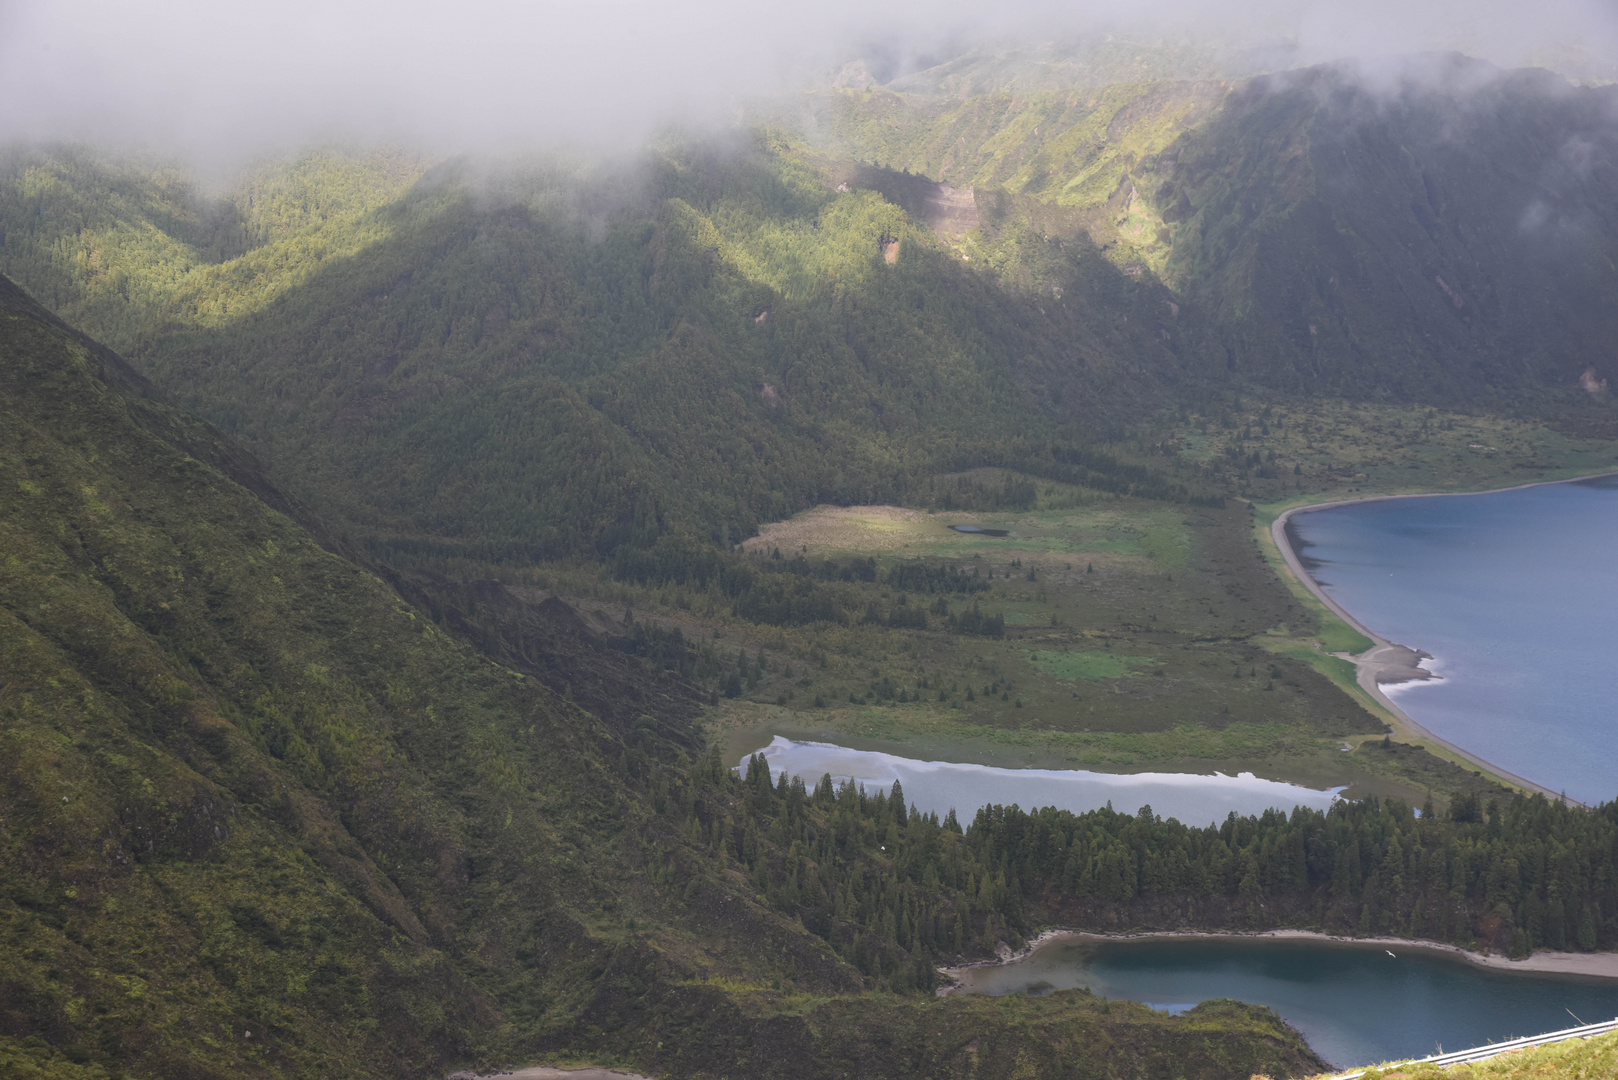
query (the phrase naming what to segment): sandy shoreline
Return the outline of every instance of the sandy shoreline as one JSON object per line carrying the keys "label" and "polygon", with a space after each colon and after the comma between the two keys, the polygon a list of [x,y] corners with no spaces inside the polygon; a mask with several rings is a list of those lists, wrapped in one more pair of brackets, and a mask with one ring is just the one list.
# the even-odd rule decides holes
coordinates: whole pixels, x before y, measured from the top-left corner
{"label": "sandy shoreline", "polygon": [[1408,716],[1381,687],[1432,678],[1433,674],[1420,666],[1421,660],[1433,658],[1427,653],[1389,640],[1370,629],[1331,598],[1305,568],[1286,535],[1286,527],[1292,516],[1363,502],[1489,494],[1616,476],[1612,471],[1562,480],[1538,482],[1479,492],[1416,493],[1344,499],[1291,508],[1280,514],[1270,527],[1271,537],[1290,571],[1305,588],[1347,624],[1373,642],[1372,647],[1357,655],[1335,654],[1355,664],[1357,684],[1397,720],[1403,740],[1435,744],[1513,786],[1557,800],[1582,805],[1566,796],[1504,769],[1431,732]]}
{"label": "sandy shoreline", "polygon": [[1121,934],[1107,934],[1065,929],[1052,929],[1041,932],[1020,951],[997,959],[937,970],[953,981],[953,985],[939,988],[939,996],[971,991],[961,976],[977,970],[1015,965],[1057,942],[1076,940],[1109,942],[1154,939],[1207,940],[1263,939],[1278,940],[1310,940],[1353,946],[1448,955],[1483,968],[1521,974],[1557,974],[1618,980],[1618,952],[1593,953],[1537,952],[1522,960],[1512,960],[1502,956],[1478,953],[1447,943],[1389,937],[1354,938],[1302,930],[1277,930],[1258,932],[1155,931]]}

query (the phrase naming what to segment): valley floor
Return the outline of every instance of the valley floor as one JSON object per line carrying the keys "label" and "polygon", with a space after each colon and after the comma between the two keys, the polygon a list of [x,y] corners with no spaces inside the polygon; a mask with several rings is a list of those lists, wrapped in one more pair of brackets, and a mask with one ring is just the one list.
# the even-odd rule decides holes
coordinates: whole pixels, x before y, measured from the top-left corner
{"label": "valley floor", "polygon": [[[777,735],[927,759],[1022,767],[1081,768],[1103,771],[1252,772],[1264,778],[1421,801],[1436,788],[1441,798],[1469,777],[1428,762],[1429,777],[1373,745],[1344,755],[1343,742],[1383,733],[1380,721],[1339,690],[1327,673],[1336,662],[1289,624],[1306,621],[1251,545],[1245,507],[1213,512],[1112,498],[1089,505],[1002,513],[918,511],[894,507],[821,507],[767,528],[746,546],[767,570],[779,550],[812,560],[872,560],[875,580],[854,586],[874,607],[946,605],[955,613],[974,607],[1005,622],[1002,637],[957,633],[935,616],[929,627],[751,625],[712,603],[674,589],[648,590],[553,575],[546,584],[608,630],[617,620],[608,607],[669,626],[731,658],[744,655],[756,681],[714,705],[708,723],[729,761],[738,761]],[[975,591],[958,595],[906,592],[892,584],[907,566],[944,567],[967,576]],[[960,524],[1007,532],[1004,537],[955,531]]]}

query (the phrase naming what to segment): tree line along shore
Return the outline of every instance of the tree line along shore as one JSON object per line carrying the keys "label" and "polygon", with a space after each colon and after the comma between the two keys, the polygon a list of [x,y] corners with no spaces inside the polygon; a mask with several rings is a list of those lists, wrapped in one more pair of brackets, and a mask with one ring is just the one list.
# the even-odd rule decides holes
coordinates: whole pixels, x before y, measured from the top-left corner
{"label": "tree line along shore", "polygon": [[1398,800],[1341,803],[1326,811],[1267,812],[1201,828],[1159,818],[1146,806],[1138,814],[985,806],[964,829],[952,812],[943,819],[906,808],[902,788],[872,792],[824,778],[811,789],[798,779],[772,778],[761,755],[750,759],[745,776],[732,775],[713,755],[686,775],[659,774],[652,789],[693,840],[728,855],[775,907],[793,916],[882,986],[932,990],[934,965],[1021,947],[1039,929],[1053,925],[1105,931],[1187,929],[1258,931],[1293,927],[1340,935],[1418,938],[1519,958],[1537,949],[1589,952],[1618,946],[1618,804],[1584,811],[1534,796],[1479,804],[1475,796],[1458,794],[1445,814],[1428,804],[1420,815]]}

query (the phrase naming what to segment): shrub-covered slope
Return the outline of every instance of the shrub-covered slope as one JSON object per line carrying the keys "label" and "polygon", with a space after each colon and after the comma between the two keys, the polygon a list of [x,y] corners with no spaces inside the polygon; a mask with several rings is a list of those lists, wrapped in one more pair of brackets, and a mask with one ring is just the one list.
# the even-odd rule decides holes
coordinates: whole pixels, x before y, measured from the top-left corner
{"label": "shrub-covered slope", "polygon": [[991,93],[952,101],[879,89],[827,91],[811,109],[828,142],[867,160],[968,188],[985,208],[1009,197],[1028,216],[1094,239],[1120,267],[1158,276],[1207,321],[1209,340],[1237,380],[1283,389],[1453,404],[1492,402],[1574,388],[1589,367],[1595,383],[1615,375],[1610,356],[1618,275],[1609,257],[1618,238],[1618,91],[1577,88],[1544,71],[1506,72],[1457,56],[1416,57],[1381,71],[1345,64],[1230,82],[1135,82],[1100,88]]}
{"label": "shrub-covered slope", "polygon": [[[612,785],[589,782],[606,763],[612,741],[600,725],[454,644],[377,580],[336,556],[232,478],[251,465],[203,425],[121,388],[139,386],[113,356],[68,337],[4,282],[0,351],[6,389],[0,519],[5,559],[0,581],[4,820],[4,1034],[40,1037],[69,1055],[148,1075],[311,1074],[402,1071],[467,1056],[498,1029],[499,1009],[470,958],[500,967],[515,944],[500,939],[558,905],[554,867],[578,856],[577,821],[622,811]],[[492,913],[520,895],[528,917],[515,926]],[[588,876],[564,889],[588,897]],[[526,977],[537,999],[543,972]]]}
{"label": "shrub-covered slope", "polygon": [[208,246],[207,222],[270,213],[260,192],[293,186],[275,169],[218,204],[148,168],[108,164],[82,152],[15,156],[3,182],[4,264],[57,311],[81,316],[161,385],[244,441],[299,495],[357,536],[452,557],[591,555],[672,532],[729,543],[808,504],[899,500],[941,469],[1029,458],[1052,461],[1044,445],[1074,419],[1092,432],[1159,404],[1164,385],[1199,364],[1130,310],[1161,308],[1165,289],[1128,278],[1094,253],[1073,271],[1085,283],[1066,307],[1002,287],[949,252],[925,223],[868,186],[839,191],[839,172],[794,146],[762,137],[725,145],[676,146],[620,177],[528,169],[492,176],[451,164],[399,187],[395,162],[317,156],[289,168],[304,192],[295,227],[246,229],[243,254]]}
{"label": "shrub-covered slope", "polygon": [[[929,974],[874,907],[843,913],[831,929],[809,930],[744,874],[746,785],[709,758],[691,759],[689,691],[675,676],[629,672],[639,715],[617,702],[601,716],[457,642],[383,583],[310,534],[247,457],[206,426],[153,399],[117,357],[64,328],[7,281],[0,286],[0,741],[0,1066],[49,1078],[441,1074],[458,1064],[583,1055],[673,1076],[1004,1076],[1029,1065],[1077,1076],[1146,1077],[1172,1066],[1188,1077],[1306,1070],[1315,1060],[1267,1010],[1211,1005],[1180,1019],[1071,994],[1040,1002],[932,1000]],[[584,698],[598,694],[609,649],[547,609],[574,647],[539,662],[547,632],[531,628],[512,663],[576,666]],[[840,866],[863,881],[884,881],[883,857],[861,843]]]}
{"label": "shrub-covered slope", "polygon": [[1610,347],[1618,328],[1618,273],[1611,259],[1618,233],[1618,91],[1575,89],[1543,72],[1502,73],[1455,58],[1440,58],[1438,73],[1386,87],[1367,86],[1350,72],[1329,68],[1266,81],[1233,94],[1220,116],[1161,155],[1148,179],[1157,207],[1177,219],[1167,277],[1225,317],[1235,366],[1273,384],[1346,395],[1436,402],[1501,404],[1518,395],[1539,395],[1617,376]]}
{"label": "shrub-covered slope", "polygon": [[1310,393],[1568,416],[1609,378],[1618,295],[1614,89],[1577,89],[1543,72],[1504,72],[1457,57],[1429,57],[1381,78],[1342,65],[1232,82],[1145,82],[947,97],[874,87],[822,91],[776,112],[770,132],[666,143],[629,164],[425,165],[406,156],[321,153],[247,173],[222,195],[207,195],[177,169],[106,160],[84,149],[12,151],[0,173],[0,264],[51,307],[122,350],[158,385],[244,442],[287,487],[348,535],[396,562],[593,557],[671,533],[727,545],[808,504],[923,500],[934,474],[989,463],[1052,475],[1064,448],[1113,443],[1176,406],[1198,408],[1233,392]]}

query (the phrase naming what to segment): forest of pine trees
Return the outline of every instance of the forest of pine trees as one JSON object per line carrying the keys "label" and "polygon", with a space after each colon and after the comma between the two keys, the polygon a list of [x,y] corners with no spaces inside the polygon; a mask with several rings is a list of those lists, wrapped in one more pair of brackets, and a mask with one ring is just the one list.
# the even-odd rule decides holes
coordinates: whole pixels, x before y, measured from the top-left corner
{"label": "forest of pine trees", "polygon": [[1097,930],[1302,928],[1347,935],[1389,935],[1440,941],[1520,956],[1535,948],[1588,951],[1618,947],[1618,803],[1587,810],[1533,797],[1479,807],[1474,799],[1457,798],[1445,814],[1378,799],[1341,803],[1324,813],[1305,809],[1226,819],[1220,826],[1190,827],[1142,808],[1138,814],[986,806],[964,830],[952,811],[944,819],[907,807],[902,789],[869,791],[824,777],[812,789],[800,779],[774,778],[759,755],[737,776],[711,754],[686,773],[658,769],[650,780],[659,811],[675,819],[691,842],[729,856],[771,906],[798,920],[880,984],[899,990],[931,989],[937,963],[979,956],[1050,926]]}

